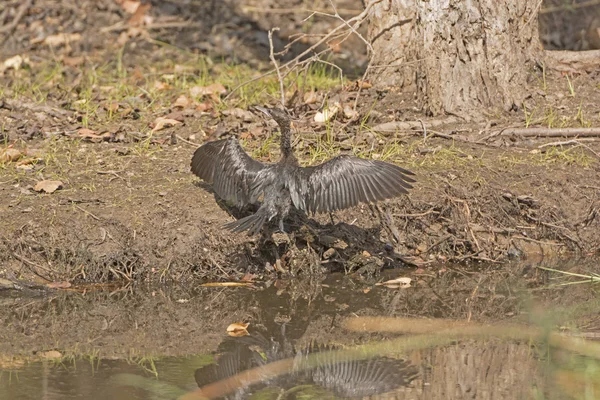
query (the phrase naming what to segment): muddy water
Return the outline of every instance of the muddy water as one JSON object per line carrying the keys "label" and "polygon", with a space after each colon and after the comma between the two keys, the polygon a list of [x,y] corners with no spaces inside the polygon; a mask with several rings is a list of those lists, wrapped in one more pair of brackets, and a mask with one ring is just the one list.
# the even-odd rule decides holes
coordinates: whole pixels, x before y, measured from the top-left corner
{"label": "muddy water", "polygon": [[[564,262],[553,261],[471,267],[439,266],[417,275],[413,270],[393,270],[373,279],[337,275],[308,279],[268,279],[250,288],[177,286],[166,288],[128,288],[110,291],[95,290],[43,293],[4,293],[0,310],[0,399],[154,399],[203,398],[194,390],[203,385],[206,395],[216,396],[228,393],[229,398],[291,399],[296,398],[358,398],[431,399],[474,398],[479,399],[574,398],[599,388],[594,373],[600,364],[538,342],[518,337],[508,340],[489,333],[447,340],[443,334],[423,341],[397,342],[421,335],[411,334],[351,332],[343,322],[365,316],[412,318],[405,329],[419,330],[424,318],[452,326],[453,321],[475,327],[479,324],[522,325],[593,338],[600,327],[600,298],[597,287],[589,283],[564,286],[549,286],[576,280],[536,267],[541,266],[585,274],[599,270],[597,260]],[[237,380],[210,386],[252,368],[263,372],[244,376],[254,384],[242,389]],[[413,278],[409,288],[399,289],[374,284],[400,276]],[[229,337],[225,331],[232,322],[249,322],[247,336]],[[359,355],[347,351],[363,344]],[[393,343],[385,349],[377,345]]]}

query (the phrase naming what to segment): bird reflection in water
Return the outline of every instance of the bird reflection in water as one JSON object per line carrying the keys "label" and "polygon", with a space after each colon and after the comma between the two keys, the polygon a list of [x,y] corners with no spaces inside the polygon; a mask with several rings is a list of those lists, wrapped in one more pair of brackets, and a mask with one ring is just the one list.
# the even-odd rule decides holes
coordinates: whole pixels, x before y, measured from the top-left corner
{"label": "bird reflection in water", "polygon": [[[297,348],[286,339],[284,325],[280,340],[268,339],[261,333],[254,332],[242,337],[226,337],[217,350],[216,363],[206,366],[195,371],[195,378],[199,388],[219,381],[219,393],[227,393],[223,398],[233,400],[248,399],[259,392],[264,393],[269,389],[277,390],[278,395],[272,398],[285,399],[294,399],[305,387],[321,388],[320,396],[312,398],[360,398],[385,393],[406,385],[416,376],[416,368],[403,360],[384,357],[356,360],[340,357],[334,346],[314,344],[303,348]],[[249,384],[243,379],[227,379],[246,371],[258,368],[259,379],[255,379]],[[291,363],[280,366],[282,370],[274,372],[270,366],[289,359]],[[307,368],[303,363],[309,356],[313,357],[316,366]]]}

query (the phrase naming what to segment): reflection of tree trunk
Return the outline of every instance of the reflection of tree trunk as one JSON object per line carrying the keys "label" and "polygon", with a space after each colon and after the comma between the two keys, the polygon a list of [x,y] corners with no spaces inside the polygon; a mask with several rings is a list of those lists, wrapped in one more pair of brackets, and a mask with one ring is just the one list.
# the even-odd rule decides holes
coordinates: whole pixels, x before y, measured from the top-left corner
{"label": "reflection of tree trunk", "polygon": [[456,346],[437,348],[414,353],[411,357],[412,362],[422,366],[421,378],[412,383],[416,390],[398,392],[393,398],[398,399],[432,400],[463,399],[522,399],[531,398],[533,387],[544,388],[543,379],[536,364],[535,353],[527,344],[508,343],[497,340],[489,340],[484,343],[475,341],[462,343]]}
{"label": "reflection of tree trunk", "polygon": [[520,105],[527,94],[528,76],[532,65],[542,57],[542,50],[539,42],[536,13],[539,0],[469,0],[437,0],[414,2],[402,0],[387,0],[374,5],[370,21],[369,36],[375,51],[369,74],[381,85],[393,85],[404,89],[411,86],[416,87],[418,98],[426,111],[436,114],[446,113],[464,115],[477,115],[482,107],[493,109],[499,107],[508,110]]}

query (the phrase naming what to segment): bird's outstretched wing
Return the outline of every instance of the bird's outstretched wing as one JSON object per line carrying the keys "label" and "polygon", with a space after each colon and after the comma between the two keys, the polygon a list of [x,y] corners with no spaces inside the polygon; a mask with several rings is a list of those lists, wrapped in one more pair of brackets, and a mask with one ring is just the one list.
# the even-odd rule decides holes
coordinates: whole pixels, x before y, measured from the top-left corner
{"label": "bird's outstretched wing", "polygon": [[213,185],[213,189],[218,196],[241,207],[255,202],[259,194],[252,190],[252,184],[258,172],[263,169],[265,165],[253,159],[245,152],[236,139],[230,138],[206,143],[197,149],[192,157],[191,168],[192,172],[206,182]]}
{"label": "bird's outstretched wing", "polygon": [[367,160],[349,156],[338,156],[316,167],[300,168],[294,183],[290,189],[290,193],[295,206],[310,213],[328,212],[348,208],[359,204],[379,201],[395,197],[404,193],[411,188],[410,182],[416,182],[409,176],[414,174],[409,171],[390,163],[374,160]]}

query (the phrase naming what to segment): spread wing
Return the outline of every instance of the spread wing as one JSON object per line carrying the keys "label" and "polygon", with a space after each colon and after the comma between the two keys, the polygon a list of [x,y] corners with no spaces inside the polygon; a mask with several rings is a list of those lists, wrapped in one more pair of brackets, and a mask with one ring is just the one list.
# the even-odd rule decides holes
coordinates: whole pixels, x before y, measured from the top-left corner
{"label": "spread wing", "polygon": [[265,165],[253,159],[245,152],[236,139],[232,138],[206,143],[197,149],[192,157],[191,168],[192,172],[206,182],[213,185],[213,189],[218,196],[239,206],[254,203],[259,195],[252,188],[252,184],[258,172],[263,169]]}
{"label": "spread wing", "polygon": [[299,173],[294,183],[290,188],[291,196],[295,206],[310,213],[328,212],[352,207],[362,203],[374,202],[392,198],[405,193],[412,187],[409,183],[416,181],[409,176],[414,174],[409,171],[390,163],[374,160],[366,160],[350,156],[339,156],[318,166],[299,169]]}

